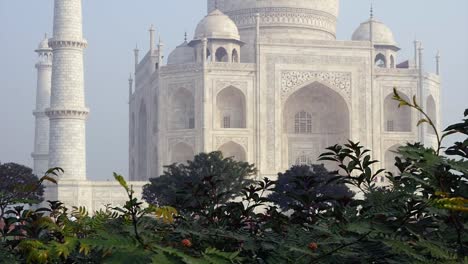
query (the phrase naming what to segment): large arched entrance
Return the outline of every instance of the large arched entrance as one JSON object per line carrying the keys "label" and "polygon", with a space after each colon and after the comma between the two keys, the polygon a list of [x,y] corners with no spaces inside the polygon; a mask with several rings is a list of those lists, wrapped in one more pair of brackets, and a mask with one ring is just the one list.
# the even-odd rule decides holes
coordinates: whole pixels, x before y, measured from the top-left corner
{"label": "large arched entrance", "polygon": [[237,161],[246,161],[246,153],[243,147],[240,145],[234,142],[230,141],[230,142],[224,144],[218,149],[223,153],[223,157],[228,158],[230,157]]}
{"label": "large arched entrance", "polygon": [[170,164],[177,163],[187,163],[187,161],[192,160],[193,160],[194,156],[194,151],[192,147],[186,143],[181,142],[177,144],[172,148],[171,153],[171,159]]}
{"label": "large arched entrance", "polygon": [[344,143],[350,136],[349,110],[346,102],[341,95],[328,87],[318,82],[314,82],[298,90],[288,97],[283,108],[283,139],[287,142],[284,151],[288,153],[288,166],[297,165],[305,165],[316,164],[318,156],[325,151],[326,147],[340,143]]}

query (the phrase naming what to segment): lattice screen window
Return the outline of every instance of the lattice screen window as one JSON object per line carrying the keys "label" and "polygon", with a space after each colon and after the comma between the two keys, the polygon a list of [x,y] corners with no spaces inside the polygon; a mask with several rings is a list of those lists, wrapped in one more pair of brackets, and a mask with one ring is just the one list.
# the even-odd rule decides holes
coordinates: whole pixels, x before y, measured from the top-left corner
{"label": "lattice screen window", "polygon": [[295,115],[295,133],[298,134],[311,134],[312,132],[312,115],[304,111],[301,111]]}
{"label": "lattice screen window", "polygon": [[227,116],[224,116],[223,119],[223,128],[231,128],[231,118],[228,114]]}
{"label": "lattice screen window", "polygon": [[388,132],[392,132],[395,131],[394,124],[394,120],[388,120],[387,123],[387,130]]}

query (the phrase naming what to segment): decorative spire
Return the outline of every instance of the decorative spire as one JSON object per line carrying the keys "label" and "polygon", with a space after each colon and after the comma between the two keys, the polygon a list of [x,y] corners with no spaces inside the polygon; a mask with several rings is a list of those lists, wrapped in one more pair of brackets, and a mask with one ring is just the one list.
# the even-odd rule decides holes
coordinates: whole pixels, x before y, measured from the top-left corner
{"label": "decorative spire", "polygon": [[373,20],[374,18],[374,14],[373,1],[371,1],[370,10],[370,19]]}
{"label": "decorative spire", "polygon": [[150,36],[150,51],[153,51],[155,46],[155,42],[154,44],[155,38],[155,28],[153,24],[152,23],[149,30]]}
{"label": "decorative spire", "polygon": [[184,41],[187,42],[187,31],[185,31],[184,36]]}
{"label": "decorative spire", "polygon": [[218,9],[218,0],[215,0],[215,9]]}

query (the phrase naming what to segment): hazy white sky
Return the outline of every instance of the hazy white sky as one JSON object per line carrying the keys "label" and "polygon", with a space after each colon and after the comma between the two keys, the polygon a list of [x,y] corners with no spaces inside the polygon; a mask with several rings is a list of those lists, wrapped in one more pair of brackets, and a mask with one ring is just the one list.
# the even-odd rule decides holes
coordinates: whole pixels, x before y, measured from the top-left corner
{"label": "hazy white sky", "polygon": [[[113,171],[126,174],[128,169],[128,76],[134,67],[132,51],[136,43],[146,52],[149,45],[147,30],[150,24],[154,24],[166,45],[166,57],[174,47],[182,42],[185,30],[191,37],[198,21],[206,14],[206,0],[84,0],[84,34],[89,43],[85,56],[85,71],[87,104],[91,111],[87,125],[88,179],[111,179]],[[0,0],[0,162],[15,162],[31,166],[34,131],[34,120],[32,114],[35,102],[36,76],[35,64],[37,59],[34,51],[45,32],[52,33],[53,0]],[[399,62],[412,57],[413,43],[414,38],[421,40],[425,48],[425,69],[433,72],[435,67],[435,54],[439,48],[442,55],[442,109],[444,126],[461,119],[463,111],[468,105],[468,0],[374,0],[376,18],[387,24],[393,31],[402,50],[399,55]],[[338,28],[338,39],[349,39],[355,28],[369,16],[370,0],[341,0],[341,11]]]}

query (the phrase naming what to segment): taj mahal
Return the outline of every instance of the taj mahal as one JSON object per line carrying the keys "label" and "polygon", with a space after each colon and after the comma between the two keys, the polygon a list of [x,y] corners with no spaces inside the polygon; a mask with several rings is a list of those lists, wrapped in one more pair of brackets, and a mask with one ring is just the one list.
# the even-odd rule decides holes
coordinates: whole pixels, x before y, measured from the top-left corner
{"label": "taj mahal", "polygon": [[[394,171],[394,150],[407,142],[423,142],[428,145],[436,144],[435,134],[425,126],[416,126],[419,115],[408,108],[397,108],[397,103],[392,99],[394,86],[406,98],[416,97],[440,130],[440,92],[439,55],[436,56],[436,74],[424,71],[423,48],[421,42],[407,43],[407,48],[414,49],[414,58],[399,58],[399,47],[390,28],[376,18],[373,13],[351,33],[348,40],[336,40],[339,0],[208,0],[207,15],[196,25],[192,39],[187,39],[166,56],[163,43],[156,41],[156,29],[151,25],[149,32],[149,49],[143,54],[138,48],[134,50],[134,75],[129,80],[129,178],[137,194],[150,178],[161,176],[165,165],[185,162],[200,152],[221,151],[225,156],[255,164],[258,170],[258,176],[275,178],[278,172],[284,171],[293,165],[314,164],[326,147],[349,140],[358,141],[371,150],[375,159],[382,161],[381,166]],[[83,52],[87,45],[82,28],[81,0],[55,0],[53,36],[42,41],[36,51],[39,55],[36,111],[36,130],[33,156],[35,173],[40,175],[50,167],[61,167],[66,172],[58,177],[58,185],[47,185],[46,199],[59,200],[67,204],[86,206],[94,211],[109,203],[120,204],[126,199],[117,183],[89,181],[86,172],[85,124],[89,111],[84,100]],[[377,181],[385,185],[383,177]]]}

